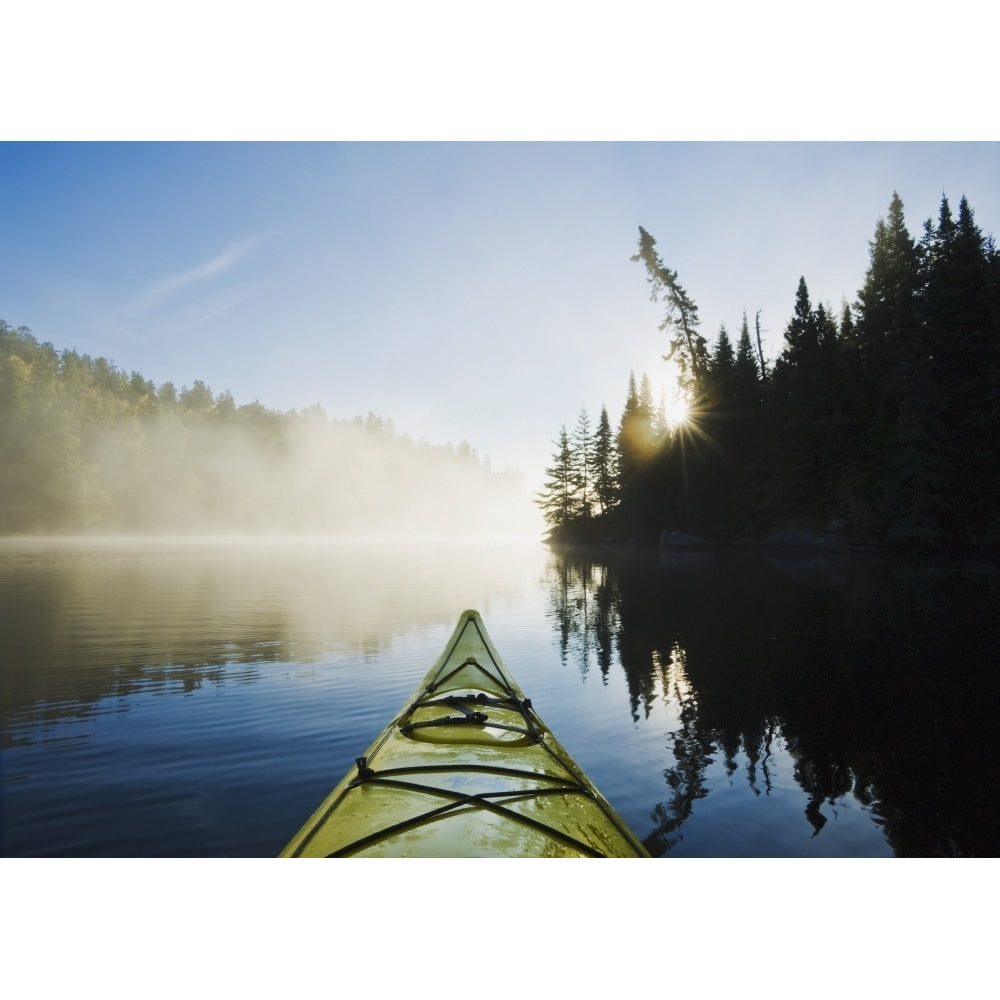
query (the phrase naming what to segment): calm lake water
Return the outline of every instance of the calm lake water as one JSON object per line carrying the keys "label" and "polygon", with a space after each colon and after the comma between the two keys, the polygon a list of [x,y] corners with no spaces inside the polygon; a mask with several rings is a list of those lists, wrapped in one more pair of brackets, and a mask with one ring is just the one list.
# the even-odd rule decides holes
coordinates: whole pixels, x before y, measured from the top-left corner
{"label": "calm lake water", "polygon": [[534,543],[390,545],[312,540],[62,540],[0,540],[0,695],[2,699],[0,838],[5,856],[273,856],[399,708],[439,654],[463,608],[479,609],[500,653],[541,715],[655,856],[756,857],[995,856],[1000,842],[994,811],[998,682],[995,664],[1000,575],[989,565],[907,566],[879,556],[810,556],[753,552],[558,554]]}

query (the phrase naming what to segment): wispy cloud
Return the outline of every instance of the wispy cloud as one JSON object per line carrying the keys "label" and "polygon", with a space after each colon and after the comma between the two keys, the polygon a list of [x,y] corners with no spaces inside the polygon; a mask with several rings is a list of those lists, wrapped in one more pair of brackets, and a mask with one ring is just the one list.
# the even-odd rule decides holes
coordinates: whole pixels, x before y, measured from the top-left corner
{"label": "wispy cloud", "polygon": [[210,278],[216,277],[234,268],[263,237],[252,236],[229,246],[219,255],[208,261],[154,283],[150,285],[124,305],[119,311],[119,316],[133,318],[146,314],[172,295],[182,289]]}

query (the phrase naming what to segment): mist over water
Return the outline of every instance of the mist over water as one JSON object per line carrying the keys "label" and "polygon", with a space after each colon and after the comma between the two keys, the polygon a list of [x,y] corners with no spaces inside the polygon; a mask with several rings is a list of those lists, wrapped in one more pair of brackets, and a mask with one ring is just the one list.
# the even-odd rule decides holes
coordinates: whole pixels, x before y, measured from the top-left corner
{"label": "mist over water", "polygon": [[476,606],[498,624],[530,596],[542,563],[541,546],[503,543],[360,543],[314,538],[0,539],[0,732],[4,766],[0,779],[0,854],[151,855],[274,854],[332,783],[382,727],[438,654],[462,609]]}
{"label": "mist over water", "polygon": [[148,428],[114,427],[96,439],[91,450],[94,479],[105,498],[101,525],[112,530],[147,532],[274,534],[285,533],[357,537],[396,536],[539,535],[539,524],[521,476],[511,471],[497,474],[468,445],[438,446],[400,436],[382,421],[331,422],[318,410],[287,416],[273,427],[257,428],[224,422],[160,422]]}
{"label": "mist over water", "polygon": [[152,665],[201,671],[230,662],[262,663],[280,659],[313,664],[336,650],[365,658],[386,650],[395,635],[430,626],[447,626],[466,606],[489,607],[497,600],[518,595],[526,585],[524,553],[535,548],[505,543],[413,542],[409,544],[339,541],[316,537],[96,538],[0,539],[0,651],[5,662],[3,703],[6,709],[77,704],[105,696]]}

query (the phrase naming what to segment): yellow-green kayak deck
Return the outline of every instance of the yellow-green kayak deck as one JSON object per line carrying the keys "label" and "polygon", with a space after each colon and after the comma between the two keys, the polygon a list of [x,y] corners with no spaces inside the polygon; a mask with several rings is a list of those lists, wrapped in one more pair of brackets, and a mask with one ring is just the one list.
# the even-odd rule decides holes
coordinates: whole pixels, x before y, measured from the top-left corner
{"label": "yellow-green kayak deck", "polygon": [[477,611],[465,611],[439,659],[401,711],[282,851],[280,856],[365,857],[644,857],[646,850],[544,724],[504,666]]}

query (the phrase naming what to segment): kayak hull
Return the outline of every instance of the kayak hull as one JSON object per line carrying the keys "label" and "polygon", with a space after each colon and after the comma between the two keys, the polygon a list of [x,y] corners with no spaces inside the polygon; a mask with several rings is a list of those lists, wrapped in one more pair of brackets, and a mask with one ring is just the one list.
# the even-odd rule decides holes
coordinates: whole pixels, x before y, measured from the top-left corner
{"label": "kayak hull", "polygon": [[363,857],[648,857],[640,842],[544,724],[504,666],[477,611],[464,611],[445,649],[404,707],[282,851],[280,856]]}

